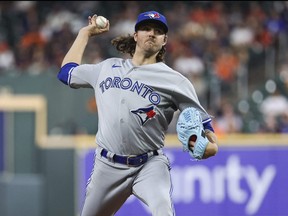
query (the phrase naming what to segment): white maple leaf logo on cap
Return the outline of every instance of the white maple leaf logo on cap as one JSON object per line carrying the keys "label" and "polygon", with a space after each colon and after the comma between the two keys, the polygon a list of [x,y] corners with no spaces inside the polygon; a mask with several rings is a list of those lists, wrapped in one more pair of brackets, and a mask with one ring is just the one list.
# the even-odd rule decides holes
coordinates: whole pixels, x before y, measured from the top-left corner
{"label": "white maple leaf logo on cap", "polygon": [[150,13],[144,16],[148,16],[153,19],[158,18],[160,18],[160,15],[157,13]]}

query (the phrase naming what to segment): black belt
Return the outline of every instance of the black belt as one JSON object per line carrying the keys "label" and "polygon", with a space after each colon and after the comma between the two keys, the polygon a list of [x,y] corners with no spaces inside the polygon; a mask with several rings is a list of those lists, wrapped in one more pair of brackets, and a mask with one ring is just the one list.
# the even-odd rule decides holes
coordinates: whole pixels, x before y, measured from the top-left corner
{"label": "black belt", "polygon": [[[117,155],[115,154],[112,159],[113,159],[113,161],[118,163],[123,164],[130,166],[139,166],[143,164],[147,161],[149,157],[149,153],[144,153],[144,154],[132,156],[125,156]],[[109,158],[107,157],[108,151],[105,149],[104,148],[101,152],[101,156],[104,156],[105,158]],[[150,152],[151,155],[159,155],[158,151],[156,150]]]}

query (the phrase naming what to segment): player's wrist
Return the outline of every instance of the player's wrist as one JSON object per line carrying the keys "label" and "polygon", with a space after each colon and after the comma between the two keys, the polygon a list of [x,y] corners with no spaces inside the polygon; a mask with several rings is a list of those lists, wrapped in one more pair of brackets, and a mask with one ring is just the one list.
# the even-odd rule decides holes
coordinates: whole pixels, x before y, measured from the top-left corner
{"label": "player's wrist", "polygon": [[217,138],[214,132],[213,132],[208,129],[206,129],[205,132],[205,134],[210,142],[216,144],[217,144]]}
{"label": "player's wrist", "polygon": [[83,28],[78,32],[78,36],[76,37],[81,37],[79,38],[84,39],[88,41],[88,40],[90,37],[90,33],[85,27]]}

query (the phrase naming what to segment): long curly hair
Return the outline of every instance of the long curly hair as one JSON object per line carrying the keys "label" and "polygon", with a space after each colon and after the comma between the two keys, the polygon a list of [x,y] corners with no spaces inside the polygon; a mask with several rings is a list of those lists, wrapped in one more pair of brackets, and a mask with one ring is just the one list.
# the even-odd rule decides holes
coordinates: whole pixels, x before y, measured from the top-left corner
{"label": "long curly hair", "polygon": [[[111,44],[121,53],[125,54],[126,53],[130,54],[131,58],[134,55],[136,47],[136,41],[135,41],[133,36],[129,34],[127,35],[129,36],[119,36],[111,40]],[[164,59],[166,51],[166,47],[164,46],[163,45],[161,49],[159,52],[156,57],[156,62],[164,62]]]}

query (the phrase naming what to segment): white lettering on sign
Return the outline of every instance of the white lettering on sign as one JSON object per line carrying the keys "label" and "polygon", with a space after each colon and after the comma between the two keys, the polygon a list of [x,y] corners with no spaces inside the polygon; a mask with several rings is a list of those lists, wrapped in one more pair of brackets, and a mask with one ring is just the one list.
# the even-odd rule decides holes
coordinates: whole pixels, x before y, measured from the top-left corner
{"label": "white lettering on sign", "polygon": [[[233,155],[227,158],[226,166],[215,166],[212,170],[203,165],[183,166],[172,166],[171,174],[173,185],[173,198],[176,203],[180,202],[185,203],[191,203],[199,193],[199,198],[203,203],[207,203],[211,202],[220,203],[227,199],[237,204],[245,204],[245,212],[249,215],[255,214],[261,206],[263,200],[276,175],[276,167],[273,165],[268,165],[263,169],[262,173],[258,173],[256,168],[251,165],[244,166],[240,164],[240,157]],[[244,181],[247,184],[249,191],[242,188],[240,183]]]}

